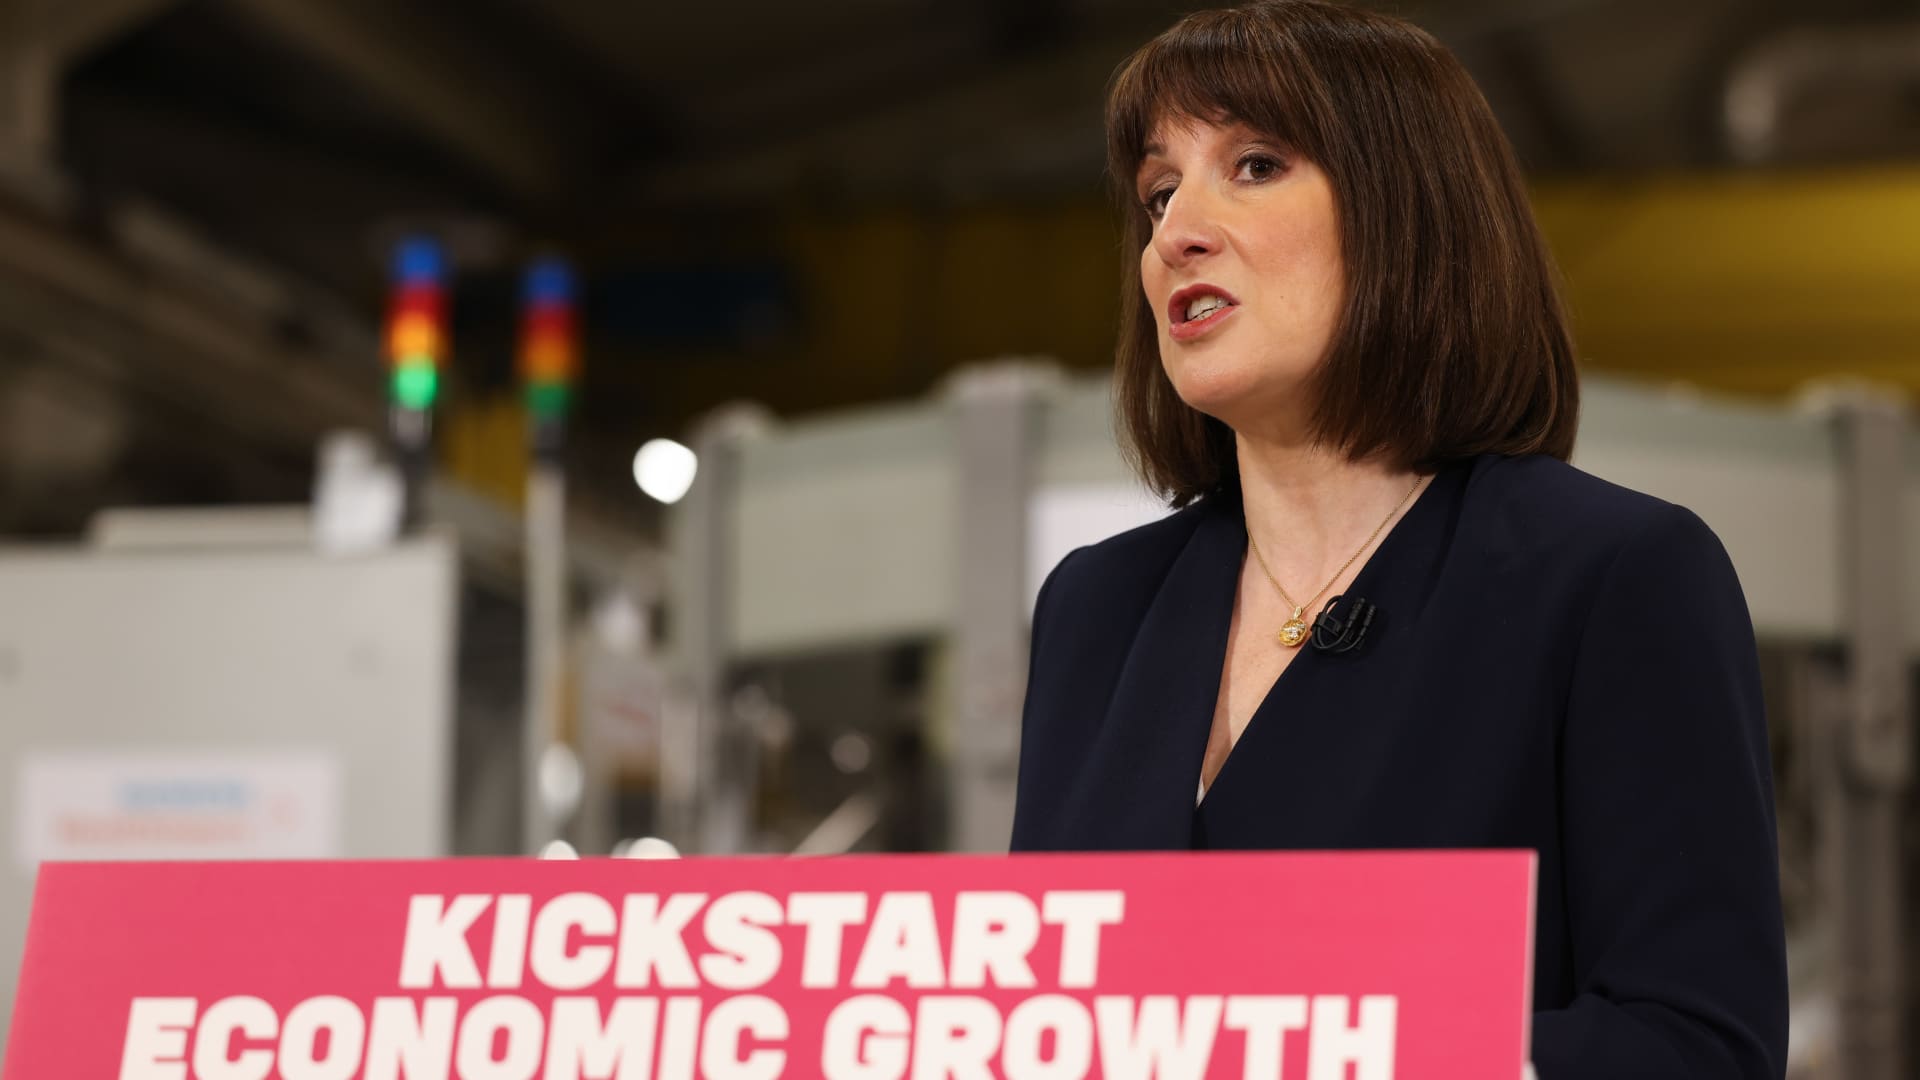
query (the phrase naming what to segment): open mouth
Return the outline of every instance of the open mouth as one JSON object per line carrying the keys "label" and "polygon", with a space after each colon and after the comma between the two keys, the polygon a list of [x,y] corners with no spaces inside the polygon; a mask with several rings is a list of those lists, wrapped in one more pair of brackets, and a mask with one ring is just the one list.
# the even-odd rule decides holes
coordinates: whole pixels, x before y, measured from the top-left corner
{"label": "open mouth", "polygon": [[1169,302],[1169,323],[1172,334],[1177,340],[1185,340],[1199,335],[1226,318],[1238,307],[1238,301],[1225,291],[1209,285],[1197,285],[1185,288],[1173,294]]}

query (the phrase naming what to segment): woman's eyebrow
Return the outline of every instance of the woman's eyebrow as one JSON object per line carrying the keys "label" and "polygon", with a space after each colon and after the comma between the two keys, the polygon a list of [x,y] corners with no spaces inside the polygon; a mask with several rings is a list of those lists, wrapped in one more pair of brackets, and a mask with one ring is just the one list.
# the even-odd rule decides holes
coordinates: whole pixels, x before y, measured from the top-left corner
{"label": "woman's eyebrow", "polygon": [[1165,152],[1164,147],[1157,143],[1148,143],[1136,169],[1135,174],[1136,183],[1156,161],[1165,162]]}

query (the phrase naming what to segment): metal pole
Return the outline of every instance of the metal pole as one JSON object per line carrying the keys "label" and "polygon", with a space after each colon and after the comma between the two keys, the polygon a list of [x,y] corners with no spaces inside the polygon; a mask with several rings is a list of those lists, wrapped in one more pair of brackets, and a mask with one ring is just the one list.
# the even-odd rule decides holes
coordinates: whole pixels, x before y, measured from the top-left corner
{"label": "metal pole", "polygon": [[547,258],[530,265],[525,278],[519,368],[526,399],[530,439],[525,512],[526,542],[526,713],[523,744],[523,839],[527,853],[537,853],[560,835],[578,806],[581,790],[579,759],[568,742],[564,722],[568,627],[565,518],[565,472],[566,416],[580,359],[575,280],[571,267],[561,259]]}
{"label": "metal pole", "polygon": [[1912,722],[1908,680],[1909,650],[1903,622],[1905,474],[1908,428],[1902,409],[1887,400],[1863,398],[1844,402],[1837,413],[1837,438],[1842,477],[1842,592],[1845,599],[1846,672],[1829,730],[1836,738],[1820,807],[1826,827],[1821,860],[1825,895],[1831,904],[1838,1018],[1837,1061],[1841,1080],[1892,1080],[1907,1077],[1903,816],[1912,777]]}
{"label": "metal pole", "polygon": [[524,736],[523,840],[526,853],[535,853],[560,834],[561,827],[543,784],[543,768],[561,743],[566,629],[565,576],[565,474],[557,462],[537,456],[529,470],[526,494],[526,670],[527,686]]}
{"label": "metal pole", "polygon": [[757,740],[732,709],[730,677],[735,637],[732,614],[737,575],[736,506],[741,496],[744,446],[768,426],[766,414],[755,406],[737,405],[714,412],[701,424],[690,442],[699,462],[696,483],[677,507],[673,522],[675,644],[685,688],[662,714],[660,801],[663,836],[686,850],[709,854],[739,853],[749,846],[758,769]]}
{"label": "metal pole", "polygon": [[432,413],[428,410],[407,408],[396,405],[391,408],[390,426],[402,487],[401,533],[407,536],[415,535],[425,525],[427,490],[431,477]]}
{"label": "metal pole", "polygon": [[1028,641],[1025,581],[1030,465],[1038,440],[1035,384],[1041,374],[1021,364],[964,371],[951,385],[956,411],[955,444],[959,467],[960,537],[955,585],[956,729],[948,734],[953,803],[951,849],[972,852],[1005,851],[1011,834]]}

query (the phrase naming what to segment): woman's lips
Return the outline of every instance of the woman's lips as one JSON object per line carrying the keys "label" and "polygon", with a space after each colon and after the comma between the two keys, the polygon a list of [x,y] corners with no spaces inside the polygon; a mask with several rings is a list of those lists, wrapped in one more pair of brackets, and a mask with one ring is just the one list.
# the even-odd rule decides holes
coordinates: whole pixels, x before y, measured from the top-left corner
{"label": "woman's lips", "polygon": [[[1238,299],[1222,289],[1202,282],[1176,291],[1168,300],[1169,334],[1177,342],[1192,341],[1212,331],[1229,318],[1239,305]],[[1223,304],[1197,318],[1187,319],[1187,313],[1192,303],[1215,297]]]}

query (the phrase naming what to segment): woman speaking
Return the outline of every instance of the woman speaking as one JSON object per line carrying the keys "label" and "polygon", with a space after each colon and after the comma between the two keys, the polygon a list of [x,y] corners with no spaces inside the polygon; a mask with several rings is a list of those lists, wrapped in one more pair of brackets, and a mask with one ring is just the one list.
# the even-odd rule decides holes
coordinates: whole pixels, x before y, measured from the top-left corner
{"label": "woman speaking", "polygon": [[1124,441],[1140,474],[1178,513],[1069,555],[1047,579],[1036,608],[1013,844],[1016,850],[1517,848],[1539,852],[1533,1058],[1541,1080],[1780,1078],[1785,1067],[1786,982],[1768,751],[1752,628],[1737,577],[1718,539],[1688,510],[1594,479],[1568,465],[1577,423],[1578,381],[1564,311],[1512,152],[1464,68],[1429,35],[1396,19],[1311,0],[1280,0],[1190,16],[1137,52],[1115,76],[1106,113],[1110,174],[1125,198],[1128,253],[1115,388]]}

